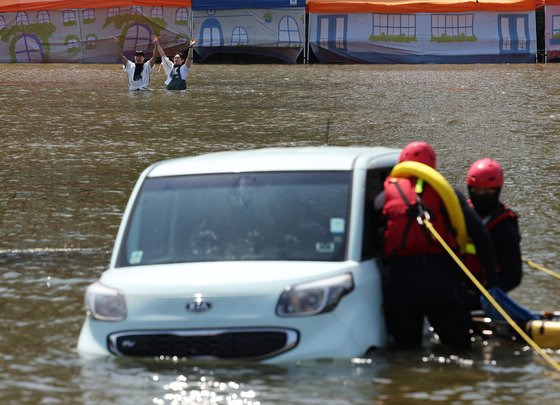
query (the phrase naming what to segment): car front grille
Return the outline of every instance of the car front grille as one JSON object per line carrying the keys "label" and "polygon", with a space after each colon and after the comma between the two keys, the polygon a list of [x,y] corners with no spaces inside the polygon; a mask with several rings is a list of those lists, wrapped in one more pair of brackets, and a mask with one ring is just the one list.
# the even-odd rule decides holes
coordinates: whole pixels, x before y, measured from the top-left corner
{"label": "car front grille", "polygon": [[110,352],[117,355],[144,357],[155,356],[173,356],[191,358],[249,359],[261,359],[274,356],[291,349],[297,345],[299,337],[298,332],[290,329],[268,328],[249,328],[245,329],[174,330],[158,331],[129,331],[114,333],[108,336],[108,347]]}

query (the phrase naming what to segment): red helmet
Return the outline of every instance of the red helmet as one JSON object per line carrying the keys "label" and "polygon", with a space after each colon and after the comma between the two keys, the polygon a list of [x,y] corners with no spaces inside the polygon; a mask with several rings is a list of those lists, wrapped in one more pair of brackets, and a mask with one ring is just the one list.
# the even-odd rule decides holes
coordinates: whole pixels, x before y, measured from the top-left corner
{"label": "red helmet", "polygon": [[503,186],[504,180],[502,166],[496,161],[489,158],[485,158],[476,161],[471,165],[468,171],[466,180],[468,187],[483,188],[499,188]]}
{"label": "red helmet", "polygon": [[435,169],[436,163],[436,156],[434,151],[428,143],[424,142],[412,142],[405,146],[402,151],[399,158],[399,162],[408,161],[414,161],[422,163],[427,165]]}

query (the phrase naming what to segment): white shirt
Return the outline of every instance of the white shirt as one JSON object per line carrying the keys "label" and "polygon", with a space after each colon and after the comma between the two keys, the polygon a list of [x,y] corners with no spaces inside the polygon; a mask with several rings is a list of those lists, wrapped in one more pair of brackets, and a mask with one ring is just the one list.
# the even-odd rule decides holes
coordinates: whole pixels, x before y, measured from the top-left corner
{"label": "white shirt", "polygon": [[[167,78],[164,85],[168,85],[171,81],[171,74],[174,64],[169,58],[165,57],[166,58],[162,58],[162,65],[167,76]],[[188,74],[188,69],[184,63],[180,68],[180,74],[182,79],[186,81]]]}
{"label": "white shirt", "polygon": [[129,86],[129,90],[149,90],[149,86],[150,76],[152,68],[149,61],[145,62],[143,66],[143,70],[141,74],[142,79],[134,81],[135,63],[128,60],[126,66],[123,66],[124,71],[127,73]]}

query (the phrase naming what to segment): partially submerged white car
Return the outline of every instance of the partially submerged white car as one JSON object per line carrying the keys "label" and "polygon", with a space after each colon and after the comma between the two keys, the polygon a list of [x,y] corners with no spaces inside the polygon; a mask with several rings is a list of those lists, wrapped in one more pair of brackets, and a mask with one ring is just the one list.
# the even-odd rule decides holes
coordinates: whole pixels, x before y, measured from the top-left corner
{"label": "partially submerged white car", "polygon": [[249,359],[273,362],[327,358],[353,358],[385,345],[386,335],[382,307],[381,277],[377,262],[378,249],[372,217],[374,196],[382,190],[383,181],[397,161],[400,150],[374,147],[326,147],[274,148],[246,151],[223,152],[158,162],[144,171],[137,182],[123,216],[108,270],[87,289],[85,300],[87,315],[78,343],[78,351],[83,354],[134,356],[176,356],[180,358]]}

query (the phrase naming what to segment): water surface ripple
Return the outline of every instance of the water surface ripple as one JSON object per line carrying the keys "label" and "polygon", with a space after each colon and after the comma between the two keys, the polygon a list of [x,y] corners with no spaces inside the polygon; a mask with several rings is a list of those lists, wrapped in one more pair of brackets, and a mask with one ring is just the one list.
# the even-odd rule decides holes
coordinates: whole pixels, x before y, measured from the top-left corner
{"label": "water surface ripple", "polygon": [[[501,403],[559,402],[559,377],[539,358],[520,344],[497,342],[479,346],[466,357],[438,347],[410,353],[379,353],[370,358],[339,362],[319,362],[273,366],[246,363],[190,362],[179,359],[136,360],[112,358],[93,360],[79,357],[74,350],[83,318],[83,289],[104,270],[127,198],[139,173],[148,165],[162,159],[214,151],[272,146],[331,145],[379,145],[401,147],[415,138],[430,141],[438,153],[438,167],[454,186],[464,189],[463,179],[470,162],[489,155],[503,163],[506,171],[505,199],[520,213],[524,256],[559,271],[560,80],[559,65],[439,65],[435,66],[287,65],[196,65],[192,70],[187,93],[173,93],[163,90],[163,72],[155,69],[152,93],[127,92],[123,73],[117,65],[0,65],[0,292],[0,376],[0,403],[177,404],[265,404],[269,403],[340,404],[403,403],[417,401],[488,404]],[[559,282],[525,267],[523,285],[512,294],[518,301],[534,309],[560,309]]]}

